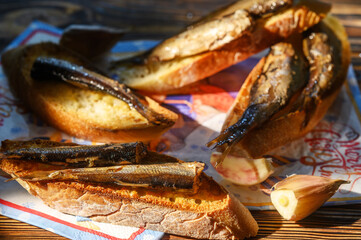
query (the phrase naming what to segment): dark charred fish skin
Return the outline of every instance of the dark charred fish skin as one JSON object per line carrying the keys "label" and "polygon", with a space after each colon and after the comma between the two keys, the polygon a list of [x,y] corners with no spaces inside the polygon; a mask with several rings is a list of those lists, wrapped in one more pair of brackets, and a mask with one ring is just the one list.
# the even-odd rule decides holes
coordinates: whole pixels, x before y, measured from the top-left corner
{"label": "dark charred fish skin", "polygon": [[333,80],[335,66],[333,61],[334,59],[331,48],[328,42],[328,36],[324,33],[316,33],[312,32],[308,37],[304,39],[303,43],[303,47],[304,53],[309,63],[310,67],[310,77],[309,82],[303,91],[301,97],[301,102],[299,105],[295,104],[295,107],[305,111],[306,117],[303,126],[304,128],[308,125],[310,118],[313,114],[317,107],[318,103],[327,93],[331,89],[334,84]]}
{"label": "dark charred fish skin", "polygon": [[42,147],[48,147],[67,146],[78,146],[78,144],[70,142],[60,142],[47,140],[41,139],[32,139],[34,140],[21,141],[9,140],[5,140],[1,142],[1,146],[0,150],[1,152],[5,152],[9,150],[11,150],[23,148]]}
{"label": "dark charred fish skin", "polygon": [[238,143],[248,132],[254,128],[259,127],[286,106],[294,94],[300,91],[307,84],[306,79],[302,74],[305,68],[304,61],[302,54],[299,50],[294,48],[291,43],[280,43],[273,46],[266,57],[262,72],[252,86],[250,93],[250,101],[249,105],[240,119],[234,124],[225,130],[216,138],[207,144],[209,147],[215,144],[214,148],[227,144],[226,148],[224,152],[224,156],[228,154],[234,144]]}
{"label": "dark charred fish skin", "polygon": [[176,189],[197,190],[200,175],[204,168],[204,163],[194,162],[190,162],[186,163],[167,163],[159,164],[137,165],[128,165],[107,167],[85,168],[68,169],[52,171],[35,171],[27,175],[19,177],[21,179],[27,181],[71,181],[90,182],[116,184],[123,186],[142,187],[164,187]]}
{"label": "dark charred fish skin", "polygon": [[51,141],[41,141],[37,140],[33,141],[24,141],[26,142],[5,140],[3,141],[1,150],[3,154],[9,158],[17,158],[47,163],[65,163],[69,166],[81,166],[85,167],[98,166],[107,166],[121,164],[140,164],[148,152],[146,147],[142,142],[119,144],[110,144],[87,146],[89,145],[78,145],[62,143],[58,143]]}
{"label": "dark charred fish skin", "polygon": [[135,93],[129,88],[123,84],[118,83],[117,81],[91,71],[81,66],[71,63],[67,61],[50,57],[38,57],[34,62],[31,71],[31,77],[36,80],[41,81],[47,81],[52,79],[64,81],[75,86],[79,87],[107,93],[127,103],[129,106],[137,111],[151,123],[155,125],[158,125],[162,123],[167,123],[169,120],[149,109],[146,105],[142,103],[141,97]]}

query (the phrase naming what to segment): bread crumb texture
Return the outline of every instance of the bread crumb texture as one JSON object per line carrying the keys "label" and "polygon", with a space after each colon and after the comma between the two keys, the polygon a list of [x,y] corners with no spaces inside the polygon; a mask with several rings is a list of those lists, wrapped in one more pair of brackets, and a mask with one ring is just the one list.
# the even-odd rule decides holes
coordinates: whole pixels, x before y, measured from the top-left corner
{"label": "bread crumb texture", "polygon": [[[72,115],[76,114],[80,122],[82,122],[102,128],[110,130],[134,128],[142,128],[147,126],[148,122],[144,117],[135,110],[130,108],[125,102],[110,95],[86,89],[83,89],[58,82],[50,82],[39,87],[44,89],[41,92],[44,98],[45,98],[64,112]],[[63,91],[57,91],[60,87]]]}

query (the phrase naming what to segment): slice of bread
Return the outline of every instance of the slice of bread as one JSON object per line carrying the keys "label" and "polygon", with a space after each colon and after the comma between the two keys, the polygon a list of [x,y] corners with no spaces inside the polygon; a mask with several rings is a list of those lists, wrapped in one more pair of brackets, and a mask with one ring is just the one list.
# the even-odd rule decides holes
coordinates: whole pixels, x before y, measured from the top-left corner
{"label": "slice of bread", "polygon": [[[184,192],[175,190],[153,190],[146,188],[135,188],[109,184],[63,181],[46,181],[40,182],[24,181],[19,178],[17,180],[29,193],[40,198],[47,205],[64,213],[87,217],[96,221],[143,228],[195,238],[208,239],[241,239],[257,235],[258,225],[248,210],[236,199],[228,193],[211,178],[202,173],[200,186],[197,193]],[[46,170],[59,169],[61,166],[53,166],[35,162],[3,158],[0,162],[0,168],[14,177],[14,172],[18,178],[36,170]]]}
{"label": "slice of bread", "polygon": [[[210,46],[207,50],[202,47],[193,51],[197,54],[191,55],[187,53],[162,57],[161,53],[168,52],[167,49],[179,42],[179,45],[184,44],[183,41],[179,41],[174,37],[177,41],[164,42],[149,53],[149,57],[141,63],[130,60],[122,61],[112,66],[111,72],[118,75],[120,81],[133,88],[147,92],[166,93],[185,86],[212,75],[265,49],[273,44],[286,38],[296,32],[301,32],[316,24],[326,15],[329,10],[329,5],[322,4],[318,2],[305,1],[301,1],[301,3],[278,11],[253,20],[251,24],[239,33],[237,31],[237,38],[216,44],[217,48],[213,50]],[[196,33],[200,36],[198,41],[202,41],[200,33]],[[179,36],[187,36],[186,32]],[[217,16],[223,16],[219,12]],[[236,10],[233,14],[237,14]],[[163,61],[159,60],[167,59]]]}
{"label": "slice of bread", "polygon": [[154,124],[144,117],[138,112],[123,101],[105,93],[77,87],[64,82],[50,79],[47,81],[38,81],[31,78],[30,72],[36,58],[40,56],[62,59],[81,66],[88,67],[88,63],[72,52],[61,46],[51,43],[42,43],[38,44],[20,47],[10,50],[2,55],[2,63],[12,91],[25,105],[49,124],[73,136],[100,142],[118,142],[147,141],[158,137],[175,123],[178,115],[161,106],[156,102],[149,98],[145,97],[145,102],[149,108],[165,120],[159,124]]}

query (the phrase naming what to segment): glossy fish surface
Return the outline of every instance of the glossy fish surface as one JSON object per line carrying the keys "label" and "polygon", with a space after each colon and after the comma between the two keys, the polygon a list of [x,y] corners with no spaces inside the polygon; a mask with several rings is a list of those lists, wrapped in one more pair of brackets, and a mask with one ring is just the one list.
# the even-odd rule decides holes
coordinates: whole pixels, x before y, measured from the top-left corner
{"label": "glossy fish surface", "polygon": [[[232,41],[245,35],[246,30],[251,29],[255,24],[254,20],[262,17],[266,15],[280,10],[285,7],[289,7],[293,4],[291,0],[254,0],[250,1],[238,1],[220,10],[210,14],[200,21],[190,26],[183,32],[173,37],[168,39],[155,48],[150,55],[148,59],[164,61],[168,61],[177,58],[185,57],[194,55],[209,51],[217,50]],[[198,40],[202,38],[202,42]]]}
{"label": "glossy fish surface", "polygon": [[332,50],[328,42],[328,36],[324,33],[317,33],[313,32],[307,37],[303,41],[303,47],[304,53],[309,63],[310,68],[310,74],[309,81],[302,93],[300,102],[299,104],[295,104],[295,108],[301,108],[298,110],[305,110],[306,114],[306,118],[304,124],[305,127],[308,124],[309,120],[316,108],[318,103],[325,94],[333,87],[334,83],[332,80],[333,78],[335,66],[334,65],[334,57],[332,53]]}
{"label": "glossy fish surface", "polygon": [[[324,116],[336,97],[347,77],[347,72],[350,61],[350,47],[345,30],[337,19],[329,15],[319,23],[301,34],[295,34],[287,40],[293,47],[295,51],[294,64],[284,65],[270,54],[261,59],[249,75],[238,94],[235,102],[228,114],[223,127],[223,131],[217,138],[210,142],[208,146],[215,145],[224,158],[229,153],[237,157],[258,158],[276,148],[305,135],[315,127]],[[260,81],[260,79],[271,79],[278,75],[284,86],[278,89],[274,84],[278,80],[266,81]],[[267,67],[267,60],[271,63]],[[278,67],[272,67],[272,61],[274,66]]]}
{"label": "glossy fish surface", "polygon": [[[342,66],[349,64],[345,64],[347,57],[343,57],[341,56],[343,49],[341,42],[335,32],[331,30],[329,26],[323,22],[322,22],[311,29],[304,33],[305,36],[303,40],[303,52],[308,62],[309,68],[309,79],[308,83],[297,100],[292,107],[291,112],[304,111],[306,115],[302,128],[306,128],[309,124],[312,116],[316,110],[318,105],[326,98],[331,95],[340,88],[344,81],[345,77],[341,77],[338,75],[342,75]],[[331,21],[330,18],[325,20]]]}
{"label": "glossy fish surface", "polygon": [[35,171],[27,175],[19,177],[23,180],[30,181],[37,181],[64,180],[89,182],[106,183],[116,184],[124,186],[145,187],[167,187],[175,189],[191,189],[196,190],[200,180],[198,178],[204,168],[204,164],[197,162],[190,162],[188,163],[171,163],[155,164],[133,165],[128,165],[107,167],[85,168],[68,169],[52,171]]}
{"label": "glossy fish surface", "polygon": [[42,140],[18,141],[4,140],[6,141],[2,141],[1,152],[8,158],[18,158],[26,160],[30,160],[47,163],[64,163],[69,166],[81,166],[85,167],[98,166],[106,166],[120,164],[134,164],[141,163],[143,158],[147,155],[147,148],[142,142],[120,144],[88,145],[81,145]]}
{"label": "glossy fish surface", "polygon": [[224,154],[227,155],[233,145],[238,142],[252,129],[260,126],[287,105],[293,95],[299,91],[305,86],[307,78],[303,77],[304,63],[301,52],[293,47],[292,43],[280,43],[273,46],[266,58],[261,72],[251,87],[249,104],[242,116],[237,122],[226,129],[215,139],[208,143],[209,146],[215,145],[215,148],[226,144]]}

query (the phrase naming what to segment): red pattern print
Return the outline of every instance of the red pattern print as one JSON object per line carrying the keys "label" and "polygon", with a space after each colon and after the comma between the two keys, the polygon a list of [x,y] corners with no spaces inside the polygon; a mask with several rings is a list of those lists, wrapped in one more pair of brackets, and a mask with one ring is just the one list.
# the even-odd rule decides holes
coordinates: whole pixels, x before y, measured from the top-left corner
{"label": "red pattern print", "polygon": [[315,175],[315,174],[327,177],[341,177],[345,179],[353,181],[351,189],[357,180],[361,179],[361,148],[359,139],[360,134],[351,127],[340,123],[333,123],[323,122],[303,139],[309,148],[309,156],[304,156],[299,160],[303,164],[313,168],[312,174]]}

